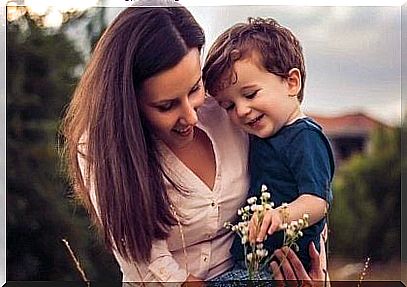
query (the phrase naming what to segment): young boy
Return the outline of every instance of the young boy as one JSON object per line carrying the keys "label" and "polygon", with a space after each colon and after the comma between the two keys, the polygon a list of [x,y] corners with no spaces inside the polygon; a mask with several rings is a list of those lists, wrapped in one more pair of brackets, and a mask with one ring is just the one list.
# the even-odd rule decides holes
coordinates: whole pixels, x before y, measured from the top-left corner
{"label": "young boy", "polygon": [[[248,24],[236,24],[219,36],[209,51],[203,71],[203,78],[207,90],[227,112],[233,122],[250,134],[250,154],[249,167],[251,179],[249,197],[255,196],[259,197],[263,183],[267,186],[276,208],[267,211],[259,232],[253,232],[253,226],[250,230],[249,240],[261,242],[269,234],[264,246],[271,252],[282,245],[284,235],[279,226],[283,222],[282,203],[288,203],[285,213],[289,215],[284,221],[289,222],[300,219],[305,214],[309,214],[309,227],[303,231],[303,236],[297,241],[299,248],[299,256],[305,268],[309,269],[310,263],[308,248],[312,240],[319,251],[321,233],[326,223],[326,213],[332,201],[331,183],[334,171],[334,162],[330,145],[320,126],[302,112],[300,105],[303,99],[305,76],[305,68],[301,45],[291,31],[280,25],[274,19],[249,18]],[[231,250],[237,262],[243,262],[244,258],[243,249],[240,238],[236,238]]]}

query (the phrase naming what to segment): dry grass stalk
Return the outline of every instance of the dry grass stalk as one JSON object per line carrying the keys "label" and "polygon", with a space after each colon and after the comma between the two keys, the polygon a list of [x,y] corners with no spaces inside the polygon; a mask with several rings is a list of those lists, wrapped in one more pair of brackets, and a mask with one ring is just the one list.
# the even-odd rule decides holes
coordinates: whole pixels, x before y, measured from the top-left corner
{"label": "dry grass stalk", "polygon": [[77,259],[68,242],[66,239],[62,239],[62,241],[65,245],[68,250],[69,253],[75,264],[76,269],[78,270],[81,276],[83,281],[87,284],[88,287],[90,286],[90,281],[88,280],[84,271],[80,265],[80,263],[78,259]]}
{"label": "dry grass stalk", "polygon": [[363,281],[367,273],[367,271],[369,267],[370,259],[372,258],[368,257],[367,258],[365,262],[364,267],[360,275],[359,280],[357,287],[360,287],[362,285],[362,281]]}

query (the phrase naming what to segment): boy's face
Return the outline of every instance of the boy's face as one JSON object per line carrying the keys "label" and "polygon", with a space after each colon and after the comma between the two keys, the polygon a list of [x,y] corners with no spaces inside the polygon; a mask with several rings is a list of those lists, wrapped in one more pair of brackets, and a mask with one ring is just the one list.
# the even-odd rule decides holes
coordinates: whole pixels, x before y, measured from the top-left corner
{"label": "boy's face", "polygon": [[282,127],[293,122],[301,116],[300,104],[296,96],[301,87],[301,76],[298,69],[293,69],[290,71],[287,79],[281,77],[267,71],[263,68],[259,58],[255,54],[250,57],[235,62],[233,68],[237,76],[237,82],[220,91],[214,95],[219,104],[227,110],[229,116],[233,122],[247,132],[255,135],[261,138],[265,138],[273,135]]}

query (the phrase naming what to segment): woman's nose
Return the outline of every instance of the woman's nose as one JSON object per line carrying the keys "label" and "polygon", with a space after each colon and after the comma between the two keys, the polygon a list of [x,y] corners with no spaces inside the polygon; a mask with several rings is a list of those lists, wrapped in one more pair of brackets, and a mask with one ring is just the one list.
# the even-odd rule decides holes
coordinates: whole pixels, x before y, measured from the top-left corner
{"label": "woman's nose", "polygon": [[197,124],[198,120],[198,118],[196,110],[194,105],[189,101],[187,101],[184,105],[183,110],[183,114],[181,118],[183,124],[187,125],[191,125],[195,126]]}

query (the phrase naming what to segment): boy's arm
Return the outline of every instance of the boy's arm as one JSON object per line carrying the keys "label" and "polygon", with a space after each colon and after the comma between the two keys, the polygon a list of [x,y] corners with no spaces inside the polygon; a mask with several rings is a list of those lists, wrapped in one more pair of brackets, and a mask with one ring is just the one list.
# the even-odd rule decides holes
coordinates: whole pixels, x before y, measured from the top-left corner
{"label": "boy's arm", "polygon": [[[323,199],[317,196],[309,194],[304,194],[300,196],[286,207],[286,213],[288,217],[285,219],[287,224],[291,222],[291,221],[298,220],[303,217],[304,213],[309,215],[309,220],[308,224],[312,225],[322,219],[326,214],[329,206],[327,202]],[[277,231],[281,229],[280,226],[284,221],[283,217],[282,206],[280,206],[266,212],[262,222],[260,230],[257,235],[257,238],[255,239],[255,228],[251,227],[249,234],[249,240],[253,242],[254,240],[259,242],[263,241],[266,234],[270,235]]]}
{"label": "boy's arm", "polygon": [[[332,200],[332,194],[330,188],[334,170],[334,161],[332,151],[328,141],[321,132],[314,129],[304,129],[289,138],[280,153],[282,159],[287,165],[293,175],[298,187],[299,196],[293,201],[288,204],[287,210],[288,218],[286,219],[287,223],[301,218],[305,212],[309,215],[309,225],[313,225],[324,217]],[[249,240],[253,242],[257,238],[258,241],[263,240],[266,234],[271,234],[280,229],[280,224],[284,222],[280,210],[284,207],[280,207],[267,211],[263,219],[260,231],[253,227],[254,223],[249,230]]]}
{"label": "boy's arm", "polygon": [[[312,225],[324,218],[329,208],[328,203],[323,199],[315,195],[309,194],[301,194],[297,199],[292,202],[288,204],[287,209],[288,218],[287,219],[287,224],[294,220],[297,220],[303,217],[304,213],[309,215],[309,225]],[[281,214],[282,206],[280,206],[275,209]]]}

